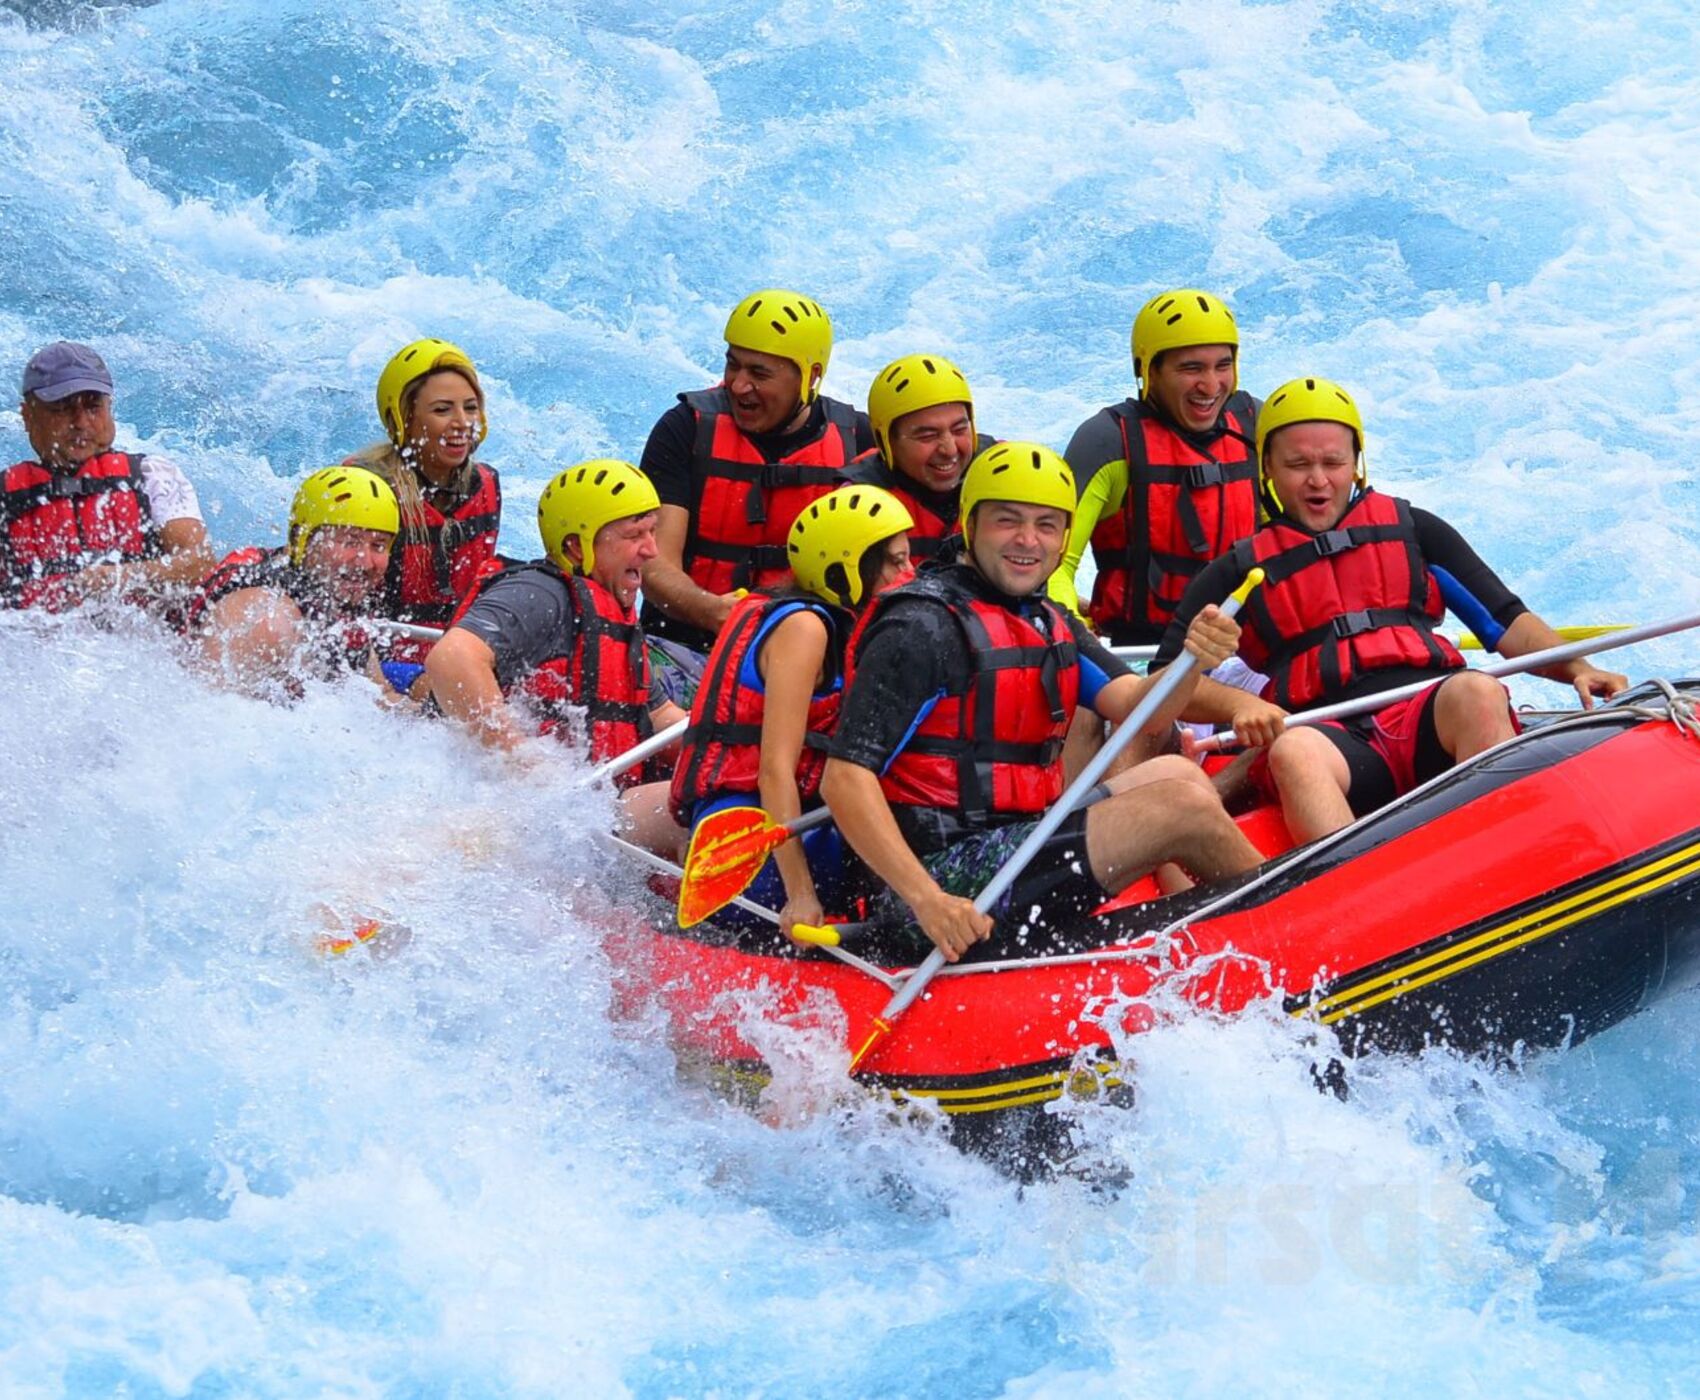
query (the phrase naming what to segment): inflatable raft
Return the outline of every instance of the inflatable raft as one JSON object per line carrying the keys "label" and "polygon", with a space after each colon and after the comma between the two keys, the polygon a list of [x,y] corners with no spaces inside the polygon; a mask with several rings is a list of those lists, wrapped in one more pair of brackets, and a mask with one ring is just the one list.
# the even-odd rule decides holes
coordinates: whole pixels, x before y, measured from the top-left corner
{"label": "inflatable raft", "polygon": [[[1488,1055],[1575,1043],[1700,977],[1700,682],[1652,682],[1599,709],[1542,722],[1329,838],[1283,854],[1238,880],[1164,897],[1143,881],[1086,919],[1044,957],[1021,956],[1002,928],[968,960],[943,970],[855,1077],[898,1098],[936,1104],[962,1145],[1001,1153],[1044,1129],[1044,1106],[1064,1095],[1115,1093],[1120,1087],[1114,1045],[1151,1024],[1153,990],[1223,1013],[1277,995],[1288,1013],[1331,1031],[1318,1060],[1370,1050],[1410,1052],[1435,1043]],[[618,935],[616,957],[633,974],[628,983],[661,1001],[680,1061],[711,1068],[718,1078],[748,1087],[765,1083],[766,1067],[750,1040],[747,1007],[819,1023],[823,998],[840,1008],[848,1056],[905,972],[872,934],[845,940],[851,961],[792,945],[772,930],[698,926],[687,933],[659,918]],[[1289,845],[1277,814],[1263,810],[1240,819],[1263,850]]]}

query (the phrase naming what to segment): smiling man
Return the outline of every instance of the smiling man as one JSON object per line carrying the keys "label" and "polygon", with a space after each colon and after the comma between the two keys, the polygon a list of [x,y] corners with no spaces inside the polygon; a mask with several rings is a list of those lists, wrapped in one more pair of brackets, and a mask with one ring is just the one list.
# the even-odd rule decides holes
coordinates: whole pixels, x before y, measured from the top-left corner
{"label": "smiling man", "polygon": [[[592,763],[614,758],[686,715],[672,702],[652,698],[648,661],[636,608],[645,567],[656,558],[659,497],[646,476],[628,463],[603,458],[570,468],[556,476],[539,496],[538,521],[546,558],[504,570],[478,587],[426,659],[426,676],[438,707],[450,718],[467,725],[484,743],[511,751],[535,731],[583,741]],[[668,788],[661,766],[652,761],[617,775],[626,828],[635,841],[670,854],[683,834],[666,814]],[[536,713],[536,725],[522,725],[506,702],[517,691]]]}
{"label": "smiling man", "polygon": [[101,356],[85,345],[61,340],[37,352],[24,368],[20,414],[36,460],[20,462],[0,474],[0,606],[63,609],[100,596],[150,597],[166,589],[195,584],[214,563],[195,492],[180,468],[162,456],[114,451],[113,380]]}
{"label": "smiling man", "polygon": [[1132,328],[1132,356],[1139,396],[1102,409],[1078,428],[1065,453],[1082,492],[1064,561],[1052,586],[1053,596],[1072,606],[1076,601],[1073,579],[1089,542],[1098,572],[1087,614],[1097,632],[1119,646],[1157,643],[1188,583],[1205,565],[1251,533],[1258,521],[1252,448],[1258,402],[1238,387],[1239,332],[1231,310],[1214,294],[1178,288],[1153,298],[1139,312]]}
{"label": "smiling man", "polygon": [[[723,380],[711,389],[688,393],[654,425],[639,464],[659,493],[658,555],[644,571],[645,625],[650,632],[693,653],[705,653],[743,590],[780,588],[790,579],[785,546],[791,525],[803,508],[844,481],[843,468],[873,443],[865,416],[849,405],[823,396],[820,390],[832,348],[832,323],[817,302],[794,292],[769,288],[742,300],[728,319]],[[683,667],[700,670],[700,657],[678,656]]]}
{"label": "smiling man", "polygon": [[909,532],[911,558],[919,565],[956,563],[963,547],[958,518],[961,483],[971,459],[994,441],[976,432],[971,392],[964,376],[952,362],[936,354],[912,354],[892,362],[878,374],[868,394],[868,416],[877,447],[856,460],[847,473],[851,481],[888,490],[906,505],[915,523]]}
{"label": "smiling man", "polygon": [[[1316,839],[1516,732],[1516,721],[1500,681],[1466,669],[1458,651],[1435,631],[1449,607],[1496,641],[1499,653],[1511,658],[1561,644],[1559,635],[1520,601],[1449,524],[1401,499],[1378,493],[1367,484],[1361,415],[1350,394],[1331,381],[1309,377],[1284,384],[1269,396],[1258,426],[1259,486],[1269,523],[1201,573],[1180,603],[1154,667],[1175,657],[1191,616],[1223,599],[1254,564],[1268,575],[1241,613],[1240,656],[1268,679],[1262,700],[1204,679],[1187,717],[1230,726],[1269,701],[1289,712],[1355,699],[1432,678],[1427,690],[1367,715],[1279,732],[1254,774],[1268,795],[1279,797],[1289,829],[1301,842]],[[1626,678],[1579,658],[1538,672],[1574,686],[1585,704],[1625,688]]]}
{"label": "smiling man", "polygon": [[[843,835],[890,891],[874,904],[877,920],[917,931],[954,962],[1008,913],[1033,953],[1051,929],[1066,928],[1109,896],[1164,862],[1176,861],[1206,880],[1249,869],[1259,861],[1198,767],[1177,756],[1158,758],[1108,780],[1108,798],[1067,818],[990,917],[976,910],[971,898],[1006,861],[1064,789],[1061,742],[1077,703],[1115,724],[1127,718],[1152,683],[1129,673],[1073,616],[1043,593],[1068,537],[1075,496],[1073,479],[1061,457],[1037,444],[1009,441],[976,456],[961,486],[968,562],[934,570],[878,599],[847,667],[849,678],[821,789]],[[1239,628],[1213,608],[1202,611],[1185,643],[1208,666],[1232,654]],[[1193,692],[1194,672],[1150,721],[1153,732],[1170,724]]]}
{"label": "smiling man", "polygon": [[303,678],[329,679],[349,670],[374,674],[370,638],[358,621],[381,587],[400,520],[396,497],[386,481],[362,467],[337,466],[311,474],[298,489],[291,506],[288,545],[276,549],[244,548],[227,555],[204,579],[184,610],[181,629],[194,640],[201,659],[218,678],[240,690],[272,699],[299,697]]}

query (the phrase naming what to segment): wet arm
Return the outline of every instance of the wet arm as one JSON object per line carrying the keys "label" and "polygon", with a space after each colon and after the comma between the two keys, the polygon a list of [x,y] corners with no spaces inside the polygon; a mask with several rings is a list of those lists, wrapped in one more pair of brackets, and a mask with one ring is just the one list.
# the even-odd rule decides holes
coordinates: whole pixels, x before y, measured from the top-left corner
{"label": "wet arm", "polygon": [[291,599],[269,588],[238,589],[213,603],[197,641],[200,660],[218,681],[245,694],[262,694],[274,681],[290,678],[292,663],[305,637],[301,611]]}
{"label": "wet arm", "polygon": [[96,565],[69,576],[60,583],[69,602],[80,602],[107,595],[119,596],[135,591],[152,592],[170,588],[186,589],[200,582],[217,563],[207,542],[205,523],[193,517],[170,520],[158,531],[161,553],[158,557]]}
{"label": "wet arm", "polygon": [[444,715],[469,728],[482,743],[508,752],[519,747],[526,737],[515,722],[497,681],[495,652],[485,641],[464,627],[451,627],[429,652],[425,664],[431,692]]}
{"label": "wet arm", "polygon": [[645,567],[643,581],[644,595],[668,616],[717,634],[737,601],[737,594],[715,594],[698,586],[684,570],[684,551],[691,520],[690,512],[682,507],[664,504],[660,507],[656,538],[659,554]]}
{"label": "wet arm", "polygon": [[828,758],[821,789],[842,834],[863,861],[911,909],[924,932],[954,963],[971,944],[990,935],[992,920],[975,909],[971,901],[945,893],[931,877],[904,839],[874,772],[838,758]]}
{"label": "wet arm", "polygon": [[[764,641],[758,663],[765,691],[761,736],[758,786],[763,807],[775,823],[787,823],[802,814],[797,777],[806,741],[808,712],[815,682],[822,667],[829,638],[823,618],[811,610],[801,610],[785,617]],[[793,838],[774,853],[787,897],[787,906],[804,922],[817,923],[821,915],[818,896],[801,841]]]}

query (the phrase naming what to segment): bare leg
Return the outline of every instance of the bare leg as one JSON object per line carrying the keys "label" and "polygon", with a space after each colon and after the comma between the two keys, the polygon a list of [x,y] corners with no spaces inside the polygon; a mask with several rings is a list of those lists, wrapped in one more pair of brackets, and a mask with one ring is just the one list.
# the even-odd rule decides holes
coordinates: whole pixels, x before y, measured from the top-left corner
{"label": "bare leg", "polygon": [[1090,810],[1086,821],[1087,853],[1093,875],[1106,890],[1116,891],[1165,862],[1174,861],[1207,881],[1250,870],[1263,859],[1224,810],[1208,778],[1190,761],[1173,756],[1157,759],[1116,777],[1111,783],[1112,796]]}
{"label": "bare leg", "polygon": [[618,832],[633,843],[675,862],[680,860],[688,840],[688,833],[674,822],[668,809],[671,781],[662,781],[628,788],[618,798],[616,824]]}
{"label": "bare leg", "polygon": [[1466,759],[1512,737],[1513,729],[1507,705],[1507,692],[1495,678],[1471,672],[1460,672],[1442,682],[1434,702],[1434,718],[1437,736],[1442,747],[1457,761]]}
{"label": "bare leg", "polygon": [[1295,840],[1301,845],[1348,825],[1353,817],[1347,797],[1350,786],[1350,772],[1343,755],[1327,738],[1312,728],[1292,728],[1279,735],[1269,749],[1270,773],[1280,797],[1284,819]]}

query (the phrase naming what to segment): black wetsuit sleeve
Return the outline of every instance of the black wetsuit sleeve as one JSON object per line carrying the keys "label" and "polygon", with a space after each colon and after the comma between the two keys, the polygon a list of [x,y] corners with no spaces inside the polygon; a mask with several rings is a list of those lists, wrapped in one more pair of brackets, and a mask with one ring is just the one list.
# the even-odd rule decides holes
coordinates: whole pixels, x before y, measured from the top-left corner
{"label": "black wetsuit sleeve", "polygon": [[557,580],[527,571],[490,583],[456,625],[471,632],[490,647],[495,656],[497,681],[505,693],[545,661],[571,652],[576,624],[566,587]]}
{"label": "black wetsuit sleeve", "polygon": [[652,482],[662,503],[690,510],[694,506],[691,472],[696,430],[696,417],[688,405],[680,401],[662,415],[653,426],[638,466]]}
{"label": "black wetsuit sleeve", "polygon": [[860,638],[851,685],[844,695],[838,725],[827,751],[833,757],[879,773],[901,747],[927,703],[969,674],[969,657],[961,631],[943,608],[921,601],[893,601]]}
{"label": "black wetsuit sleeve", "polygon": [[1068,620],[1081,659],[1096,664],[1108,680],[1113,680],[1123,675],[1132,674],[1131,669],[1122,660],[1115,656],[1104,642],[1089,630],[1077,615],[1070,614]]}
{"label": "black wetsuit sleeve", "polygon": [[1116,418],[1107,410],[1100,410],[1077,427],[1063,454],[1075,479],[1077,495],[1082,495],[1097,472],[1112,461],[1122,460],[1125,455],[1122,437]]}
{"label": "black wetsuit sleeve", "polygon": [[1186,634],[1194,618],[1209,604],[1220,604],[1228,598],[1240,581],[1236,572],[1233,557],[1230,553],[1213,560],[1194,578],[1185,591],[1160,641],[1157,654],[1148,668],[1152,673],[1165,667],[1179,656],[1184,647]]}
{"label": "black wetsuit sleeve", "polygon": [[1410,511],[1416,528],[1418,547],[1429,568],[1444,568],[1483,606],[1501,627],[1507,627],[1529,609],[1482,559],[1454,527],[1430,512],[1413,506]]}

